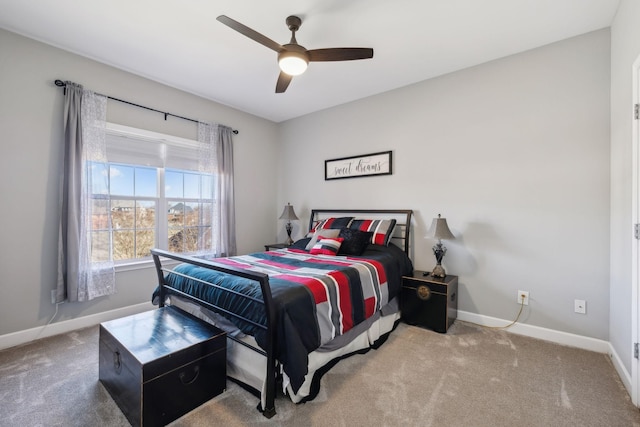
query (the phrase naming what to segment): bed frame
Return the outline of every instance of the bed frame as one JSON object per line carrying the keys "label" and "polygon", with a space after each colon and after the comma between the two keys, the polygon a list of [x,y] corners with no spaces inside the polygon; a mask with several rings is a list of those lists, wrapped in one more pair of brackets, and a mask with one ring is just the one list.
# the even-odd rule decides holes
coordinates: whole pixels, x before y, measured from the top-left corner
{"label": "bed frame", "polygon": [[[198,258],[170,252],[158,249],[151,250],[157,274],[159,294],[159,306],[163,307],[168,296],[176,295],[201,305],[230,319],[240,319],[264,330],[266,334],[266,344],[264,349],[251,345],[227,334],[227,338],[266,357],[265,395],[257,407],[265,417],[270,418],[276,414],[275,405],[277,370],[277,361],[275,357],[277,315],[273,302],[268,275],[261,273],[239,269]],[[192,296],[166,285],[165,278],[166,273],[171,273],[183,276],[234,294],[258,303],[264,307],[266,323],[258,323],[215,305]],[[256,281],[260,284],[263,296],[262,300],[239,293],[174,271],[162,265],[161,257],[210,269]],[[308,227],[311,229],[315,221],[332,216],[351,216],[378,219],[396,219],[396,227],[392,239],[399,246],[409,255],[412,210],[376,210],[312,209]]]}

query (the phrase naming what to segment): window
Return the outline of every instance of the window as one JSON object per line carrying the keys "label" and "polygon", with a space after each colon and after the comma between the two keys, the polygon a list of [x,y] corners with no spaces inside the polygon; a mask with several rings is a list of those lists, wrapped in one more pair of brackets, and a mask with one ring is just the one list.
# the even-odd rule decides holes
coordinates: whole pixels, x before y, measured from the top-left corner
{"label": "window", "polygon": [[198,172],[198,146],[197,142],[109,124],[107,132],[107,162],[89,162],[89,174],[92,192],[91,204],[92,214],[91,239],[92,262],[108,261],[123,262],[148,258],[152,248],[157,247],[176,252],[193,253],[211,248],[214,176]]}
{"label": "window", "polygon": [[213,206],[212,189],[212,176],[181,170],[168,169],[165,174],[165,194],[166,200],[165,205],[167,213],[168,249],[175,252],[195,252],[201,249],[211,247],[211,230]]}

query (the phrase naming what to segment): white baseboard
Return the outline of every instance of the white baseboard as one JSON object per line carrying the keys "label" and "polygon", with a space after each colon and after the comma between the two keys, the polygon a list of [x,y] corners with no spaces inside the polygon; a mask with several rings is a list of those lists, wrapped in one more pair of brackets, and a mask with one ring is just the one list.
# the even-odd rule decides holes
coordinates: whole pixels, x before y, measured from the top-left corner
{"label": "white baseboard", "polygon": [[[517,323],[505,330],[508,332],[548,341],[560,344],[606,354],[610,354],[611,347],[608,341],[593,338],[526,324]],[[484,326],[501,327],[508,325],[511,321],[459,310],[457,316],[459,320],[477,324]]]}
{"label": "white baseboard", "polygon": [[620,378],[628,392],[632,397],[632,375],[628,372],[619,356],[613,347],[614,346],[609,345],[608,353],[617,372]]}
{"label": "white baseboard", "polygon": [[118,318],[151,310],[157,307],[150,302],[125,307],[95,314],[54,323],[22,331],[0,335],[0,350],[27,343],[34,340],[65,333],[75,330],[100,324],[100,323]]}

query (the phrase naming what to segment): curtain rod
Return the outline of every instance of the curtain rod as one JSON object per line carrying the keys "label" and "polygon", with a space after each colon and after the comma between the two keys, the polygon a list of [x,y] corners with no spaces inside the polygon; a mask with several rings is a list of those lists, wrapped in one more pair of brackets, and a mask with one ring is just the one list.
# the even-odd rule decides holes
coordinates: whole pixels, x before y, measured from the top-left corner
{"label": "curtain rod", "polygon": [[[152,111],[160,113],[164,115],[165,122],[167,120],[167,116],[170,116],[197,123],[201,122],[198,120],[185,117],[162,111],[134,103],[120,99],[105,95],[100,94],[109,99],[130,105]],[[60,79],[56,79],[54,83],[59,87],[66,87],[66,83]],[[237,135],[240,131],[234,129],[232,132]]]}

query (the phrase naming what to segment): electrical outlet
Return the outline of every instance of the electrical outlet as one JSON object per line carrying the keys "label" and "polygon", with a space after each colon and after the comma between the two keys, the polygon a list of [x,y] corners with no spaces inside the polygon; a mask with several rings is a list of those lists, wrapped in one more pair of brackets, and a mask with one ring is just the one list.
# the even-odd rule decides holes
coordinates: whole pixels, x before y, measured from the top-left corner
{"label": "electrical outlet", "polygon": [[574,310],[576,313],[585,314],[586,314],[586,301],[584,300],[577,300],[577,298],[574,302]]}
{"label": "electrical outlet", "polygon": [[56,304],[56,290],[51,290],[51,302],[52,304]]}
{"label": "electrical outlet", "polygon": [[523,291],[519,290],[517,296],[517,301],[516,301],[518,304],[529,305],[529,292],[527,291]]}

